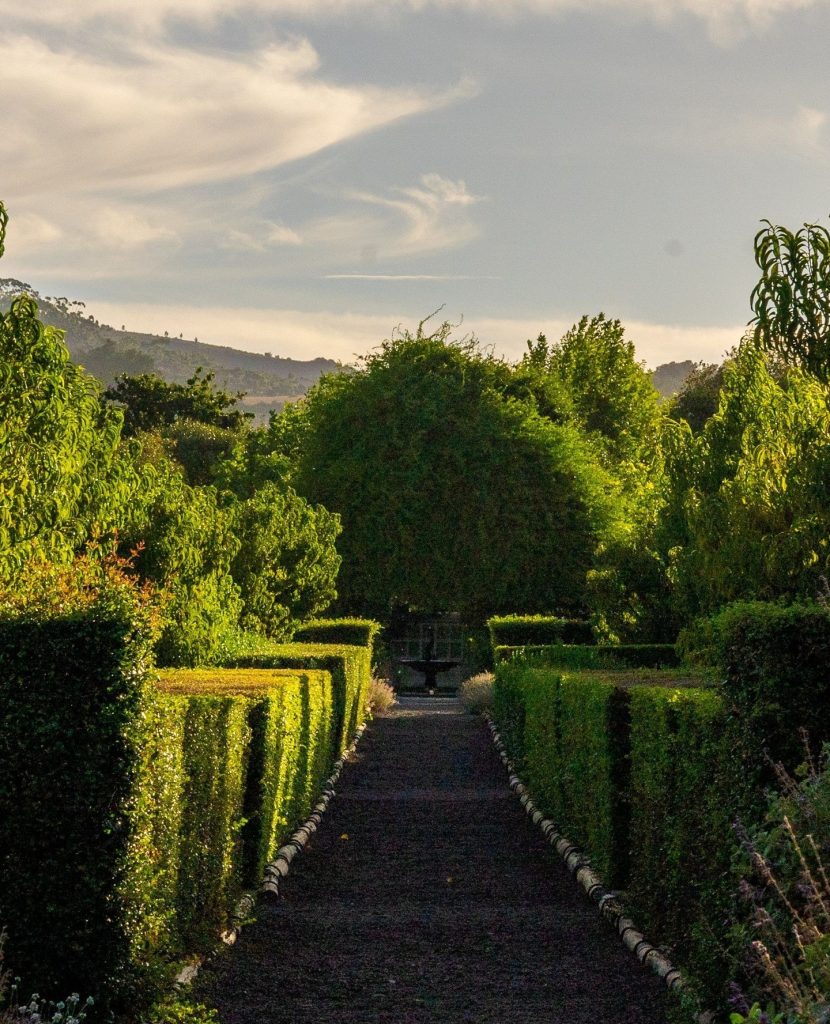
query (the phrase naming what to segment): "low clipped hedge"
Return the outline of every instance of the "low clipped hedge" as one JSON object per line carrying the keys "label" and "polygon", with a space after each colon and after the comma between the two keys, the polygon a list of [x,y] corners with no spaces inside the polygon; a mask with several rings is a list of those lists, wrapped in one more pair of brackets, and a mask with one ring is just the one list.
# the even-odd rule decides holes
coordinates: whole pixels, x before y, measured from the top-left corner
{"label": "low clipped hedge", "polygon": [[640,927],[698,979],[713,1002],[719,1000],[732,966],[723,956],[736,880],[729,872],[735,846],[732,824],[737,816],[752,817],[760,794],[756,762],[748,760],[727,705],[718,692],[699,686],[672,686],[677,673],[577,672],[518,658],[497,665],[493,710],[506,743],[540,808],[557,822],[564,834],[584,849],[608,886],[625,890],[625,899]]}
{"label": "low clipped hedge", "polygon": [[575,644],[591,644],[593,640],[593,631],[589,622],[584,620],[540,615],[512,615],[491,617],[487,622],[492,651],[500,647],[522,647],[530,645]]}
{"label": "low clipped hedge", "polygon": [[174,959],[214,945],[244,887],[257,885],[266,861],[309,809],[338,751],[343,706],[330,672],[320,667],[249,672],[173,670],[150,678],[142,639],[129,619],[76,616],[44,622],[0,622],[0,919],[10,929],[7,957],[29,984],[57,997],[74,990],[93,994],[109,1011],[133,1010],[169,980]]}
{"label": "low clipped hedge", "polygon": [[295,631],[293,638],[295,642],[336,644],[372,647],[381,628],[381,624],[375,620],[356,618],[340,618],[336,619],[315,619],[304,624]]}
{"label": "low clipped hedge", "polygon": [[759,777],[760,762],[749,758],[738,737],[736,724],[720,694],[708,689],[670,689],[642,687],[630,690],[630,810],[628,899],[636,919],[700,981],[715,1000],[722,997],[722,988],[733,968],[724,958],[737,881],[730,871],[736,848],[733,825],[737,818],[749,820],[759,813],[762,790]]}
{"label": "low clipped hedge", "polygon": [[341,644],[322,644],[291,643],[272,645],[266,651],[229,659],[226,667],[247,668],[323,669],[330,672],[333,680],[337,717],[341,725],[337,737],[337,751],[342,752],[349,746],[365,714],[371,680],[371,651],[370,647]]}
{"label": "low clipped hedge", "polygon": [[[237,818],[244,823],[240,832],[242,845],[236,856],[238,881],[245,886],[257,885],[266,866],[294,825],[307,817],[335,758],[336,737],[339,732],[332,675],[326,670],[290,670],[184,669],[159,671],[156,685],[168,704],[184,705],[187,714],[214,714],[224,706],[230,714],[232,707],[244,709],[248,741],[245,783]],[[210,926],[215,934],[215,920]],[[210,760],[202,757],[203,766]],[[201,730],[203,746],[205,730]]]}
{"label": "low clipped hedge", "polygon": [[579,670],[583,669],[610,670],[629,668],[674,668],[680,664],[680,658],[674,644],[649,644],[607,645],[557,643],[544,645],[502,646],[495,649],[495,661],[499,662],[518,657],[526,659],[531,658],[538,664],[551,665],[565,669]]}
{"label": "low clipped hedge", "polygon": [[782,761],[790,771],[804,760],[805,752],[800,730],[806,730],[814,751],[830,739],[830,609],[817,603],[805,602],[787,606],[761,602],[742,602],[728,606],[717,615],[699,623],[680,639],[689,658],[715,671],[726,698],[734,708],[743,725],[746,742],[768,752],[773,761]]}

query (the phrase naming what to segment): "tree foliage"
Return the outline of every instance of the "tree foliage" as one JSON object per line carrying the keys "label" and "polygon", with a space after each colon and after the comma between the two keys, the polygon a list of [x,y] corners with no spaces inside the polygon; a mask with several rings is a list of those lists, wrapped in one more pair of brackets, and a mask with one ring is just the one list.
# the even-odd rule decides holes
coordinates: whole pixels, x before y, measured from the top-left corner
{"label": "tree foliage", "polygon": [[648,461],[651,449],[658,445],[660,423],[659,396],[649,374],[637,360],[633,343],[625,338],[624,328],[619,320],[609,320],[601,313],[591,318],[585,316],[553,347],[549,359],[550,368],[558,377],[572,404],[576,419],[589,436],[595,437],[614,463]]}
{"label": "tree foliage", "polygon": [[509,395],[510,370],[506,365],[481,354],[473,342],[451,342],[449,324],[431,335],[406,333],[384,344],[355,371],[326,376],[290,414],[287,436],[295,459],[294,482],[301,494],[342,515],[342,567],[339,585],[342,606],[382,616],[395,604],[426,610],[453,609],[475,618],[497,611],[574,610],[583,607],[585,578],[597,538],[612,517],[607,489],[612,485],[575,427],[554,423],[540,415],[534,403]]}
{"label": "tree foliage", "polygon": [[803,368],[825,382],[830,381],[830,232],[822,225],[808,224],[794,232],[765,220],[765,226],[756,236],[754,244],[756,262],[761,271],[761,278],[752,293],[751,304],[754,312],[755,338],[765,350]]}
{"label": "tree foliage", "polygon": [[67,561],[93,537],[108,533],[117,526],[139,481],[129,447],[120,444],[121,413],[102,404],[96,382],[71,362],[60,331],[46,326],[39,320],[36,302],[24,294],[14,299],[7,315],[0,314],[0,451],[0,576],[7,579],[30,557],[37,556],[56,561]]}
{"label": "tree foliage", "polygon": [[144,492],[136,497],[130,522],[125,526],[121,539],[122,548],[137,550],[135,566],[141,577],[154,583],[167,597],[164,624],[157,650],[160,665],[194,665],[215,663],[235,637],[242,604],[230,570],[232,560],[240,545],[234,533],[231,513],[220,505],[212,487],[190,487],[174,464],[158,459]]}
{"label": "tree foliage", "polygon": [[830,419],[827,388],[809,374],[794,368],[781,377],[751,341],[746,341],[725,368],[718,410],[697,435],[682,432],[668,462],[670,487],[661,519],[662,545],[668,556],[676,606],[685,618],[711,611],[732,600],[806,596],[813,594],[830,564]]}
{"label": "tree foliage", "polygon": [[339,517],[320,506],[313,507],[290,488],[268,482],[250,497],[233,505],[233,524],[240,546],[231,564],[232,575],[240,590],[244,608],[241,621],[243,626],[276,639],[283,639],[291,634],[295,625],[318,614],[330,605],[337,595],[335,584],[341,560],[334,545],[340,530]]}
{"label": "tree foliage", "polygon": [[121,375],[114,386],[107,389],[105,397],[124,411],[124,432],[129,435],[142,431],[162,428],[182,420],[191,420],[219,428],[240,429],[253,415],[234,408],[243,394],[232,395],[216,387],[213,370],[204,374],[200,366],[184,385],[167,382],[155,374]]}

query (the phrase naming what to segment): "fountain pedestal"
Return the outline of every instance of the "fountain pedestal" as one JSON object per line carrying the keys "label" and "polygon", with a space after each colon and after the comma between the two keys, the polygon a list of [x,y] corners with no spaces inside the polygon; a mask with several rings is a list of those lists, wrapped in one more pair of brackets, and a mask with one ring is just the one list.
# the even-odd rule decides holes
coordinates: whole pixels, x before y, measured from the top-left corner
{"label": "fountain pedestal", "polygon": [[437,688],[437,675],[461,663],[457,660],[419,659],[401,658],[398,663],[407,666],[415,671],[424,675],[424,693],[432,694]]}

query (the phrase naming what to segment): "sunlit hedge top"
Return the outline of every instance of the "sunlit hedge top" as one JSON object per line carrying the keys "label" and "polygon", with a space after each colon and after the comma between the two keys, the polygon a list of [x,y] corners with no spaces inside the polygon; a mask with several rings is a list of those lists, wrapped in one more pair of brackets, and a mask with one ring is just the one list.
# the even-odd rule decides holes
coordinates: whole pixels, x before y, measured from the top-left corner
{"label": "sunlit hedge top", "polygon": [[299,642],[344,644],[371,647],[381,628],[380,623],[374,620],[357,618],[339,618],[335,619],[313,619],[298,628],[294,634],[294,640]]}

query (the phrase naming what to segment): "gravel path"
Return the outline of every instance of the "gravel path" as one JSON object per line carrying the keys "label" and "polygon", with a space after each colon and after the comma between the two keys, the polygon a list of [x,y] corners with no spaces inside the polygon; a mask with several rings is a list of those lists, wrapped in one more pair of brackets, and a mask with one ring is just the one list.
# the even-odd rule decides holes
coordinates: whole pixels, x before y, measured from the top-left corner
{"label": "gravel path", "polygon": [[294,861],[277,905],[260,907],[257,921],[246,928],[237,944],[201,973],[196,996],[218,1008],[222,1024],[475,1024],[663,1024],[665,999],[662,985],[626,951],[529,821],[508,786],[484,722],[462,713],[455,701],[404,698],[398,711],[372,722],[309,849]]}

